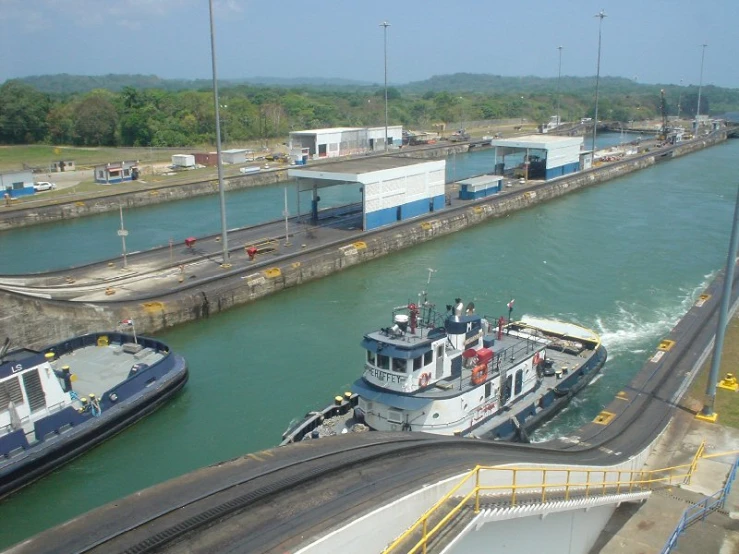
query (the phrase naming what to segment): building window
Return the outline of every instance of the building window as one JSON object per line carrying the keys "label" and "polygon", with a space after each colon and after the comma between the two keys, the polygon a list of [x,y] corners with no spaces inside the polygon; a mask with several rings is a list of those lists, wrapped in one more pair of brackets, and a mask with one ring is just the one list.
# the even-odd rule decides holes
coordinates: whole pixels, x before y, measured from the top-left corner
{"label": "building window", "polygon": [[398,411],[390,410],[389,409],[387,420],[392,423],[402,423],[402,413]]}

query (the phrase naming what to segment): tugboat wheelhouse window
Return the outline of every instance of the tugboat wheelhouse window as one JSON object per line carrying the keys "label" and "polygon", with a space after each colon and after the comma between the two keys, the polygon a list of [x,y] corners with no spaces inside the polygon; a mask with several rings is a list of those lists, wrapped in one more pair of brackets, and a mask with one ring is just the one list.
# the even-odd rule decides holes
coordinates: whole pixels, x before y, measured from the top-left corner
{"label": "tugboat wheelhouse window", "polygon": [[377,357],[377,366],[381,369],[390,369],[390,359],[387,355],[378,354]]}
{"label": "tugboat wheelhouse window", "polygon": [[396,372],[405,373],[407,370],[407,360],[400,358],[392,358],[392,371]]}
{"label": "tugboat wheelhouse window", "polygon": [[369,350],[367,352],[367,362],[373,365],[375,365],[375,353]]}
{"label": "tugboat wheelhouse window", "polygon": [[424,364],[425,366],[431,364],[433,360],[433,351],[429,351],[424,354]]}
{"label": "tugboat wheelhouse window", "polygon": [[513,376],[509,375],[506,378],[504,390],[504,394],[503,396],[504,402],[507,402],[511,397]]}
{"label": "tugboat wheelhouse window", "polygon": [[423,367],[423,358],[424,357],[420,356],[413,359],[413,369],[414,371],[419,370]]}
{"label": "tugboat wheelhouse window", "polygon": [[521,393],[522,389],[523,370],[518,370],[515,375],[515,394],[517,395]]}
{"label": "tugboat wheelhouse window", "polygon": [[12,400],[16,405],[24,403],[24,399],[17,377],[13,377],[4,382],[0,383],[0,405],[5,409]]}
{"label": "tugboat wheelhouse window", "polygon": [[492,382],[487,382],[485,386],[485,398],[489,398],[491,395]]}

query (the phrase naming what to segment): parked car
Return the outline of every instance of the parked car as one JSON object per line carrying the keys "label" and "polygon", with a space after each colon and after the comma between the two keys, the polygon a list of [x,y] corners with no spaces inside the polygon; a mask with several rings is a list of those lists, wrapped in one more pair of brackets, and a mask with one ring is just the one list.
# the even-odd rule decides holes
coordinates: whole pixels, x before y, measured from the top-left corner
{"label": "parked car", "polygon": [[283,153],[271,153],[267,155],[266,155],[264,159],[268,161],[286,161],[287,159],[287,155]]}
{"label": "parked car", "polygon": [[51,182],[39,181],[41,182],[38,182],[33,185],[34,189],[36,192],[45,191],[56,189],[56,184]]}

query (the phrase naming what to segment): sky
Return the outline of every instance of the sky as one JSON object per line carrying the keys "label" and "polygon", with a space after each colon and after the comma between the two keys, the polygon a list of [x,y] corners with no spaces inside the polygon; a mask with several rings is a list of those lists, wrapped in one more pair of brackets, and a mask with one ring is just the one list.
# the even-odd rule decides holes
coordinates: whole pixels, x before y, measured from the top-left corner
{"label": "sky", "polygon": [[[599,20],[595,15],[603,9],[600,76],[626,77],[644,83],[699,85],[703,51],[703,84],[739,88],[739,0],[508,0],[504,2],[476,0],[441,1],[437,0],[329,0],[299,1],[213,0],[218,79],[261,77],[301,77],[340,78],[380,84],[384,80],[383,21],[387,21],[387,60],[389,84],[401,84],[459,72],[520,76],[557,77],[560,45],[563,76],[594,76],[597,68]],[[63,73],[87,75],[122,74],[151,74],[164,78],[211,78],[209,0],[0,0],[0,82],[16,77]]]}

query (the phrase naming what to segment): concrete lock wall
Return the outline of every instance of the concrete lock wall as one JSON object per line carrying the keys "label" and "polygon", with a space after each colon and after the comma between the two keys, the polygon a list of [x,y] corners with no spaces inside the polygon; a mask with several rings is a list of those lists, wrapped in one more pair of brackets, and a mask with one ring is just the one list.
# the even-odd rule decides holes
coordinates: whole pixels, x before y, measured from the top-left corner
{"label": "concrete lock wall", "polygon": [[[498,197],[490,197],[471,205],[417,219],[382,230],[367,233],[361,237],[303,251],[296,255],[257,263],[247,268],[226,270],[217,278],[193,284],[190,288],[171,293],[164,292],[148,300],[91,303],[52,301],[0,291],[0,303],[4,308],[0,323],[0,336],[10,337],[14,344],[41,347],[77,334],[105,329],[114,329],[121,319],[135,319],[137,333],[151,333],[186,322],[205,318],[228,309],[380,257],[515,211],[524,209],[590,185],[597,184],[654,165],[658,160],[670,158],[660,151],[639,158],[620,162],[562,178]],[[670,156],[683,155],[726,139],[724,134],[674,147]]]}
{"label": "concrete lock wall", "polygon": [[[188,184],[182,184],[131,192],[101,194],[93,198],[89,197],[68,203],[46,205],[0,211],[0,231],[20,227],[88,216],[118,210],[120,205],[127,209],[218,193],[218,180],[215,179]],[[287,179],[287,168],[231,177],[224,180],[225,190],[236,190],[258,186],[272,185]]]}

